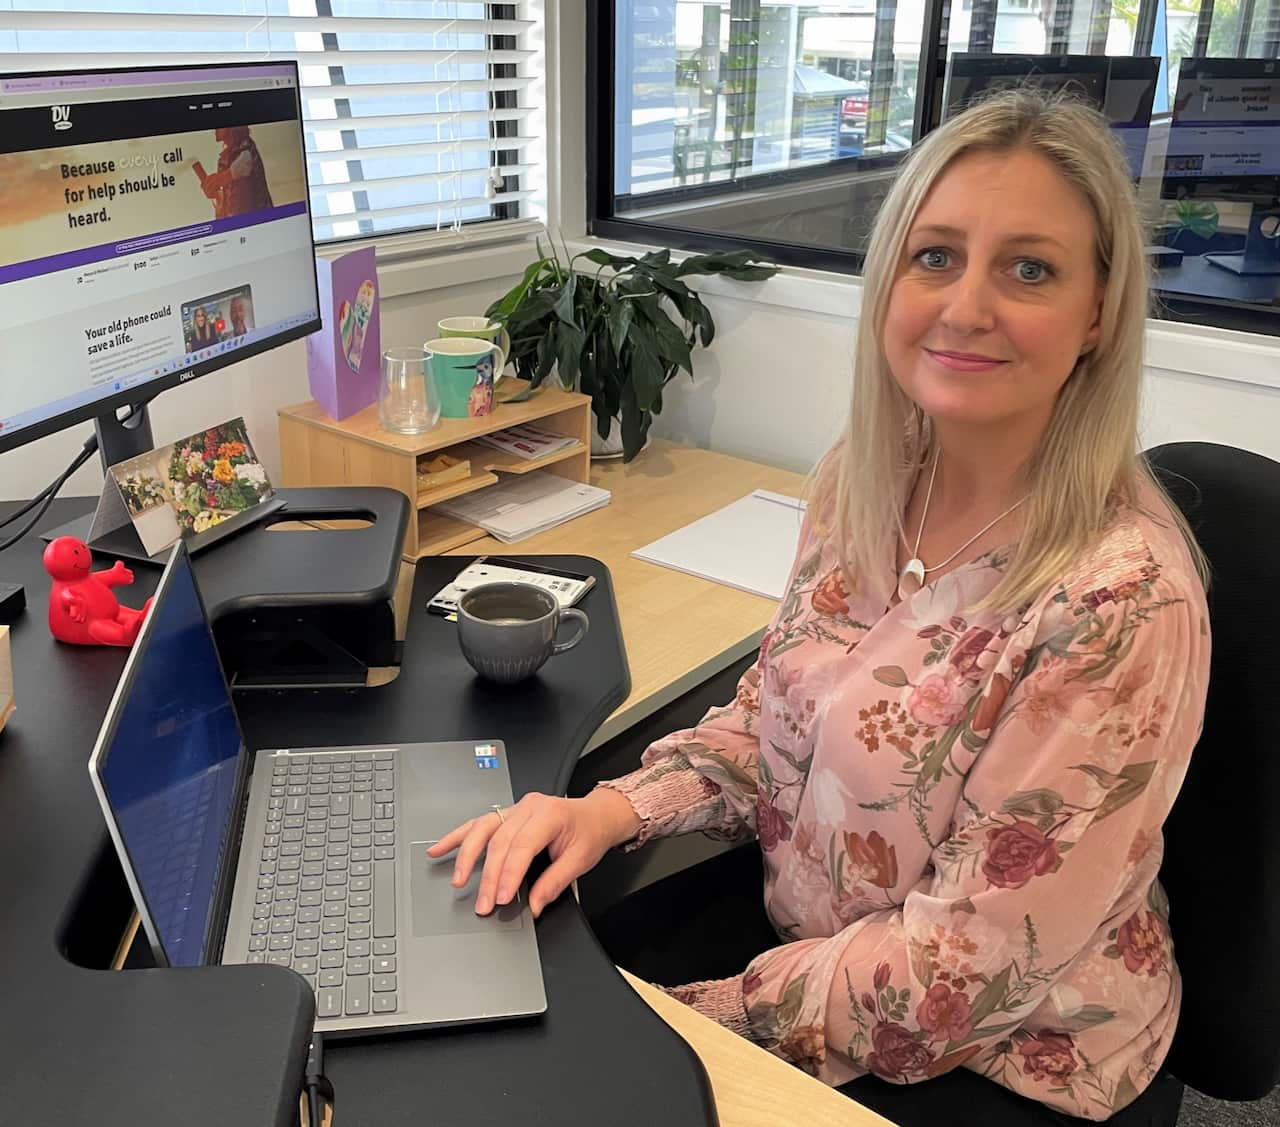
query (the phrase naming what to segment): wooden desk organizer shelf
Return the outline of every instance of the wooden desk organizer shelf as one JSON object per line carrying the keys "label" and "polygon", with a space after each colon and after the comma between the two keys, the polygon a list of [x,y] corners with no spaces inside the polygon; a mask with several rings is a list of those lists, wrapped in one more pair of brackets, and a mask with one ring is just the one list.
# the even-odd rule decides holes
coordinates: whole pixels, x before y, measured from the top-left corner
{"label": "wooden desk organizer shelf", "polygon": [[[404,493],[417,508],[417,519],[410,521],[403,549],[407,559],[439,554],[485,537],[483,529],[432,512],[432,505],[497,483],[503,475],[545,469],[575,481],[588,482],[591,416],[590,397],[546,386],[522,403],[500,403],[490,416],[464,419],[442,418],[438,426],[424,435],[396,435],[380,428],[375,404],[339,422],[332,419],[313,401],[278,409],[278,421],[284,486],[375,485],[390,487]],[[579,444],[531,462],[473,442],[477,437],[521,423],[535,423],[546,430],[575,437]],[[439,484],[425,486],[420,472],[440,456],[470,464],[466,477],[453,468],[432,476]],[[503,394],[520,386],[519,381],[505,379],[497,386]]]}

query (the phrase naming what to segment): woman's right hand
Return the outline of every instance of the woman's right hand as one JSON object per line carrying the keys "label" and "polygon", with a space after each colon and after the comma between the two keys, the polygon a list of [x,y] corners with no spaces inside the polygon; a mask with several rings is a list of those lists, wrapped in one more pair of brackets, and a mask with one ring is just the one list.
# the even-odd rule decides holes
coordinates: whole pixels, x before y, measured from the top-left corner
{"label": "woman's right hand", "polygon": [[435,860],[457,848],[452,884],[457,888],[465,885],[482,853],[486,856],[474,911],[485,916],[497,905],[507,905],[514,897],[534,858],[545,848],[553,859],[529,891],[528,903],[535,918],[579,876],[593,868],[607,850],[628,840],[638,832],[641,822],[628,800],[620,792],[602,787],[581,799],[558,798],[539,793],[526,794],[518,803],[503,810],[501,818],[493,811],[457,826],[426,851]]}

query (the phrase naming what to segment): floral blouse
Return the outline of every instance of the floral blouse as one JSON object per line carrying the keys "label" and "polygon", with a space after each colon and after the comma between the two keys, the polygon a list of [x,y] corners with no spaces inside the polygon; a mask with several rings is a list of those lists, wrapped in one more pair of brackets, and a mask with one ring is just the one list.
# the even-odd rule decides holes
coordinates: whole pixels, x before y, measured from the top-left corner
{"label": "floral blouse", "polygon": [[807,520],[786,594],[733,703],[647,749],[639,771],[608,784],[629,798],[643,822],[632,848],[655,836],[702,830],[731,840],[757,836],[765,859],[764,904],[780,940],[733,979],[678,987],[673,994],[833,1086],[869,1071],[895,1083],[921,1081],[962,1065],[1071,1115],[1102,1120],[1130,1102],[1152,1081],[1168,1050],[1179,1012],[1180,982],[1167,926],[1167,904],[1157,878],[1163,847],[1161,828],[1180,786],[1203,719],[1210,646],[1205,596],[1181,536],[1153,494],[1139,511],[1120,513],[1094,551],[1020,614],[971,613],[1008,565],[1009,549],[988,552],[895,605],[845,590],[831,544]]}

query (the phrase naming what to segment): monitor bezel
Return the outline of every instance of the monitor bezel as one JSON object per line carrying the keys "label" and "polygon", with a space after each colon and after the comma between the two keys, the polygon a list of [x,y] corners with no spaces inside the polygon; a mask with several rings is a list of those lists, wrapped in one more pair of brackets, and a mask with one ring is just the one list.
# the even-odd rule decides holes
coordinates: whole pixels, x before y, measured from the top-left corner
{"label": "monitor bezel", "polygon": [[139,665],[150,643],[156,608],[162,605],[178,569],[184,565],[189,572],[212,650],[229,697],[239,739],[236,773],[232,791],[231,810],[215,876],[214,893],[202,942],[202,966],[220,962],[234,883],[251,771],[251,758],[234,705],[234,700],[209,622],[208,612],[184,542],[177,542],[170,553],[139,634],[132,647],[109,704],[88,762],[90,780],[157,967],[172,967],[149,905],[139,882],[136,867],[116,819],[103,774],[121,717],[122,707],[134,683]]}
{"label": "monitor bezel", "polygon": [[306,187],[306,214],[311,247],[310,277],[316,313],[314,319],[238,349],[199,361],[126,390],[105,395],[101,398],[9,432],[0,431],[0,454],[81,423],[116,414],[122,408],[144,406],[163,392],[308,336],[322,329],[319,288],[315,265],[316,244],[311,224],[310,182],[307,165],[299,67],[296,59],[276,59],[241,63],[221,61],[175,65],[152,64],[126,67],[104,67],[7,72],[0,72],[0,80],[66,75],[96,75],[168,72],[178,73],[229,68],[246,69],[293,68],[294,94],[303,155],[303,176]]}
{"label": "monitor bezel", "polygon": [[1102,83],[1102,94],[1096,106],[1100,111],[1105,103],[1110,57],[1105,55],[1047,54],[1036,54],[1017,52],[955,52],[946,61],[943,96],[939,113],[939,125],[964,108],[952,106],[952,91],[953,69],[956,64],[981,63],[989,65],[989,76],[1016,77],[1033,73],[1051,75],[1055,68],[1047,67],[1032,71],[1027,67],[1046,60],[1063,64],[1056,68],[1057,72],[1087,73],[1098,72]]}

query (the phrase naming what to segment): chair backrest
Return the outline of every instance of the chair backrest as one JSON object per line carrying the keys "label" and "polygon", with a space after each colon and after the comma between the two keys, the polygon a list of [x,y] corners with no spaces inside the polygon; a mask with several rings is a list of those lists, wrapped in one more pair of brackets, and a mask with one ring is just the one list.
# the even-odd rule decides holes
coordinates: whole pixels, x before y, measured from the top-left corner
{"label": "chair backrest", "polygon": [[1212,567],[1208,597],[1212,635],[1212,659],[1205,724],[1181,792],[1167,822],[1161,880],[1169,896],[1175,953],[1185,983],[1181,1015],[1167,1067],[1186,1084],[1217,1099],[1258,1099],[1280,1083],[1280,463],[1246,451],[1204,442],[1166,444],[1147,452],[1147,458],[1194,531]]}

